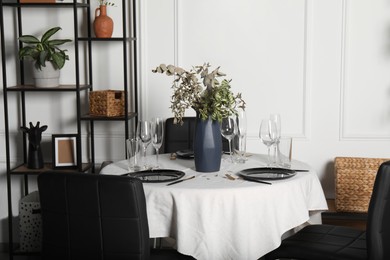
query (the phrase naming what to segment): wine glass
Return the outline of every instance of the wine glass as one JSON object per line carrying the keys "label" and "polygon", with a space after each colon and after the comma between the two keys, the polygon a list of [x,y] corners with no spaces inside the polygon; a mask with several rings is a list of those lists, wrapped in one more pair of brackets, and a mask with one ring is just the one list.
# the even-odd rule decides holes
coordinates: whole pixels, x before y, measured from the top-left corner
{"label": "wine glass", "polygon": [[267,146],[268,152],[268,165],[271,165],[270,152],[270,147],[275,143],[277,134],[276,125],[274,121],[269,119],[262,119],[259,132],[259,136],[262,142]]}
{"label": "wine glass", "polygon": [[152,139],[151,130],[151,125],[149,121],[145,120],[141,120],[138,124],[137,133],[141,141],[143,149],[143,167],[146,168],[147,168],[146,157],[146,153],[148,145],[150,144]]}
{"label": "wine glass", "polygon": [[152,144],[156,151],[156,168],[159,168],[159,162],[158,158],[159,150],[161,146],[163,141],[164,131],[164,122],[162,118],[153,118],[152,123],[151,121],[152,127],[151,131],[152,135]]}
{"label": "wine glass", "polygon": [[276,130],[276,139],[274,145],[274,164],[276,164],[278,159],[279,149],[279,142],[281,135],[281,119],[280,114],[270,114],[270,120],[271,120],[275,122]]}
{"label": "wine glass", "polygon": [[222,119],[220,126],[221,133],[224,138],[228,140],[229,144],[229,153],[230,161],[233,162],[232,152],[231,141],[237,133],[237,126],[235,120],[235,118],[231,116],[229,116],[227,117]]}
{"label": "wine glass", "polygon": [[237,114],[236,116],[237,132],[237,137],[236,135],[237,141],[237,145],[238,145],[235,150],[238,156],[236,161],[239,163],[244,163],[246,159],[245,157],[246,149],[246,144],[247,124],[247,120],[245,111],[242,109],[240,109]]}

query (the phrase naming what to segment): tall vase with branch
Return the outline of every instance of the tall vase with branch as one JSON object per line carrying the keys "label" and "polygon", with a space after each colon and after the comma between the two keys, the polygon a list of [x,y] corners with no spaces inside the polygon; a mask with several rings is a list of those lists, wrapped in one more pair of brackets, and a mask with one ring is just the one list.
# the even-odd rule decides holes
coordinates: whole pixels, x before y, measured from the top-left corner
{"label": "tall vase with branch", "polygon": [[[218,80],[220,78],[226,76],[218,67],[210,72],[210,63],[204,63],[203,65],[193,66],[191,70],[186,70],[178,66],[162,64],[151,71],[157,73],[163,73],[169,76],[174,76],[172,87],[173,93],[170,107],[174,115],[174,123],[182,124],[185,111],[190,108],[194,109],[197,114],[197,123],[194,142],[195,166],[197,170],[206,172],[219,170],[220,166],[222,145],[221,136],[219,125],[223,118],[237,114],[237,109],[245,109],[245,102],[242,98],[241,93],[234,94],[231,90],[231,80],[226,79]],[[212,151],[205,151],[205,146],[210,147],[210,142],[216,142]],[[210,166],[203,164],[215,164]]]}

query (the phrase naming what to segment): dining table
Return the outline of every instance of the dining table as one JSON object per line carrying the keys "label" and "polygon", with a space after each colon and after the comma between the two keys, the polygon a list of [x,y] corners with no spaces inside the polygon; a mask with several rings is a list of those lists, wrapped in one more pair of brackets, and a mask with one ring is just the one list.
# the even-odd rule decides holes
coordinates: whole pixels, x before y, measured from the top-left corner
{"label": "dining table", "polygon": [[[243,163],[234,163],[228,156],[223,155],[220,171],[216,172],[196,172],[193,159],[172,157],[172,154],[159,154],[159,170],[170,169],[177,170],[184,173],[183,181],[172,185],[166,182],[150,183],[145,181],[143,185],[146,199],[150,238],[174,238],[176,249],[183,254],[190,255],[199,260],[225,260],[229,259],[240,260],[251,260],[258,259],[279,246],[283,236],[300,226],[308,224],[321,223],[320,213],[328,209],[322,186],[314,169],[304,162],[293,160],[290,169],[297,170],[292,177],[266,181],[267,183],[255,182],[242,178],[241,174],[244,169],[267,167],[267,156],[262,154],[247,154],[246,159]],[[101,174],[118,175],[123,175],[129,172],[127,160],[122,160],[108,165],[101,170]],[[154,163],[154,155],[149,155],[146,160]]]}

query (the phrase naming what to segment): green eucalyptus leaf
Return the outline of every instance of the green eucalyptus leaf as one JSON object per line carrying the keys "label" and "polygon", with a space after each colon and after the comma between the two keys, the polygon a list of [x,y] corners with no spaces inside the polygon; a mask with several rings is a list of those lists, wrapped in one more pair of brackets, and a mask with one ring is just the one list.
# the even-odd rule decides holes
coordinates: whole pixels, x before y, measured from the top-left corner
{"label": "green eucalyptus leaf", "polygon": [[165,64],[161,64],[158,68],[162,71],[166,71],[167,70],[167,66]]}
{"label": "green eucalyptus leaf", "polygon": [[[220,82],[215,78],[225,76],[227,75],[221,72],[220,72],[218,67],[209,73],[210,63],[204,63],[203,65],[193,66],[191,70],[188,71],[176,66],[162,64],[151,72],[157,73],[164,73],[169,76],[174,76],[172,85],[173,93],[170,106],[175,118],[175,122],[181,123],[186,109],[192,108],[198,113],[200,118],[205,120],[209,118],[220,121],[221,122],[223,118],[236,113],[236,107],[245,108],[245,103],[242,99],[241,94],[234,95],[231,91],[230,80],[224,79]],[[203,87],[199,80],[202,79]]]}

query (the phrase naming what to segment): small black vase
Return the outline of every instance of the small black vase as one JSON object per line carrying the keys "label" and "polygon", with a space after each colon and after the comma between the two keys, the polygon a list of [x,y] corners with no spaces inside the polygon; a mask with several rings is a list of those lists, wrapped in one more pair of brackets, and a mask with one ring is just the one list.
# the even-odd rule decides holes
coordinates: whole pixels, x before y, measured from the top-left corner
{"label": "small black vase", "polygon": [[218,121],[213,120],[210,118],[207,120],[203,120],[197,116],[196,121],[195,130],[194,145],[193,143],[194,150],[195,170],[199,172],[215,172],[220,170],[222,151],[222,139],[220,129],[220,125]]}

